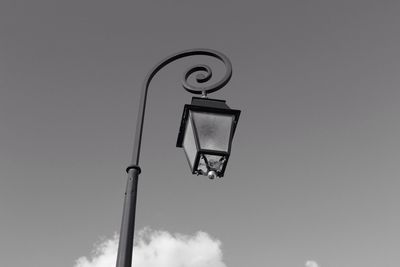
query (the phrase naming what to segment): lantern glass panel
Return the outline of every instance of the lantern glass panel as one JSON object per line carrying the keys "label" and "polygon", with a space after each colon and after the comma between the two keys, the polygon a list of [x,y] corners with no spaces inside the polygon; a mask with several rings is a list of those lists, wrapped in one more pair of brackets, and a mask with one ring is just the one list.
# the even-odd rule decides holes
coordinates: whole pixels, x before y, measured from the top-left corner
{"label": "lantern glass panel", "polygon": [[186,154],[192,169],[193,169],[194,164],[196,157],[197,150],[195,138],[193,130],[193,126],[190,117],[187,122],[186,127],[185,134],[183,142],[183,148]]}
{"label": "lantern glass panel", "polygon": [[219,151],[223,151],[228,152],[229,150],[230,137],[232,128],[232,124],[234,119],[234,115],[226,114],[221,114],[205,112],[200,112],[190,111],[191,115],[193,118],[196,129],[199,142],[201,149]]}

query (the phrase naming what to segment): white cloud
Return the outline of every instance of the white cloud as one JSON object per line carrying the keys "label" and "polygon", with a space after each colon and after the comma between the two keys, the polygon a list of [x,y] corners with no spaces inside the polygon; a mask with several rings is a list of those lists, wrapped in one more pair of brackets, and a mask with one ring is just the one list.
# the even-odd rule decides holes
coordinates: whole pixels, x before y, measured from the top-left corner
{"label": "white cloud", "polygon": [[318,263],[314,261],[310,260],[309,260],[305,263],[305,267],[319,267]]}
{"label": "white cloud", "polygon": [[[204,267],[227,267],[222,260],[221,244],[219,240],[212,239],[206,232],[199,232],[192,236],[177,234],[173,235],[165,231],[155,231],[146,229],[139,232],[138,236],[135,237],[137,241],[135,243],[133,261],[135,267]],[[114,236],[114,238],[107,240],[96,246],[91,258],[82,257],[77,260],[74,267],[114,267],[116,259],[118,244],[118,236]]]}

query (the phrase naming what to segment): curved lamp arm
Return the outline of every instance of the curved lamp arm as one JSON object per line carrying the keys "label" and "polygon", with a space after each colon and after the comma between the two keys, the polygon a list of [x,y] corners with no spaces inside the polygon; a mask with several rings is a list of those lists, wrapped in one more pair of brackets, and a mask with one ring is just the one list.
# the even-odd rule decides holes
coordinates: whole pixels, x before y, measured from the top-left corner
{"label": "curved lamp arm", "polygon": [[189,77],[196,72],[201,71],[203,72],[196,75],[196,80],[199,84],[204,83],[210,80],[212,76],[212,72],[210,67],[206,65],[196,65],[188,69],[184,74],[182,84],[184,89],[194,94],[201,94],[205,97],[207,93],[215,92],[225,86],[229,81],[232,75],[232,66],[230,60],[223,54],[217,51],[209,49],[190,49],[174,54],[164,59],[158,64],[147,74],[142,87],[138,117],[135,136],[131,163],[127,168],[128,177],[126,187],[119,242],[116,267],[130,267],[132,262],[132,255],[134,232],[138,177],[141,171],[139,165],[139,160],[144,120],[148,89],[151,81],[154,77],[163,67],[176,60],[186,57],[200,55],[210,56],[218,59],[224,63],[226,70],[224,77],[219,81],[214,84],[206,86],[198,86],[190,85],[188,81]]}
{"label": "curved lamp arm", "polygon": [[205,95],[216,91],[225,86],[229,81],[232,75],[232,65],[229,59],[223,54],[217,51],[209,49],[192,49],[190,50],[186,50],[172,55],[164,59],[151,70],[147,75],[142,86],[139,111],[137,119],[136,131],[133,149],[131,164],[127,169],[127,173],[132,168],[138,168],[140,153],[143,128],[147,97],[149,86],[155,75],[164,67],[170,63],[179,59],[190,56],[203,55],[210,56],[218,59],[225,64],[226,70],[224,77],[216,83],[208,86],[198,86],[190,85],[188,82],[189,77],[194,73],[198,71],[203,71],[207,74],[198,74],[195,80],[199,83],[203,83],[209,81],[212,76],[212,72],[209,66],[205,65],[196,65],[190,68],[185,72],[182,83],[183,87],[188,91],[194,94],[201,94]]}

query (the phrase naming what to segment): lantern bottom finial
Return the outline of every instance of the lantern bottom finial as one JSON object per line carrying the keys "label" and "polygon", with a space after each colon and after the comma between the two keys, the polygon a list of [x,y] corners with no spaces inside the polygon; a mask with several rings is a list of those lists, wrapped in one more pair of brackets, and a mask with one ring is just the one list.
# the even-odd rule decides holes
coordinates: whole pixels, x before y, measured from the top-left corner
{"label": "lantern bottom finial", "polygon": [[207,175],[209,179],[215,179],[217,177],[217,173],[214,171],[209,171]]}

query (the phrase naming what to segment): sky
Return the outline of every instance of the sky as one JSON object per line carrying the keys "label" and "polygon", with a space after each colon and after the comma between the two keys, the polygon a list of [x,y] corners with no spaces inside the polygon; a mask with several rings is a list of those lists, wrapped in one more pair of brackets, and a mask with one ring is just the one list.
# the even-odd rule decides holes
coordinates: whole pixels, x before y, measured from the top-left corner
{"label": "sky", "polygon": [[[136,263],[151,266],[147,259],[157,267],[175,258],[175,263],[190,267],[203,267],[206,261],[217,267],[265,266],[270,267],[354,267],[397,266],[399,262],[400,232],[400,180],[400,52],[400,5],[398,1],[343,0],[331,1],[293,0],[253,1],[191,1],[173,0],[157,1],[53,0],[21,1],[1,0],[0,5],[0,266],[78,267],[103,267],[115,253],[121,218],[126,178],[125,169],[130,160],[141,84],[147,72],[162,58],[179,51],[194,48],[211,48],[226,54],[233,63],[233,76],[227,86],[209,97],[226,100],[230,107],[242,110],[225,176],[221,180],[191,175],[183,150],[175,147],[183,105],[190,102],[191,95],[181,87],[182,74],[193,64],[215,64],[215,82],[224,67],[206,57],[187,58],[165,67],[152,82],[149,95],[142,148],[136,219],[137,241]],[[197,262],[190,261],[195,253],[200,258]]]}

